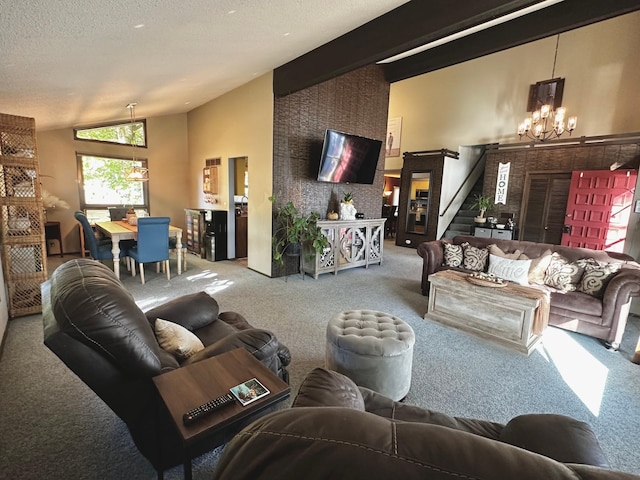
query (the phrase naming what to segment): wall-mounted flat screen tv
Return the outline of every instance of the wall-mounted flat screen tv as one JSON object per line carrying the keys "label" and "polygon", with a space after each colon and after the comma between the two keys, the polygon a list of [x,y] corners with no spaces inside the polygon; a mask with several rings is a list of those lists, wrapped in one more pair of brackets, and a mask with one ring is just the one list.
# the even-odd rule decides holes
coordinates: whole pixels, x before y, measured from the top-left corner
{"label": "wall-mounted flat screen tv", "polygon": [[344,133],[328,129],[325,134],[317,181],[340,183],[358,183],[369,184],[373,183],[381,148],[382,141]]}

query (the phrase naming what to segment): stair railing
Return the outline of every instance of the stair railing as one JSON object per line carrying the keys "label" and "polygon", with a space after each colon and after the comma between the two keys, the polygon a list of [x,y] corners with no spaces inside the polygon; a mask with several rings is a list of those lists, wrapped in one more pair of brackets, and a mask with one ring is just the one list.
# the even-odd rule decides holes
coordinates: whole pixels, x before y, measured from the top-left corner
{"label": "stair railing", "polygon": [[478,167],[486,157],[487,146],[483,146],[482,151],[471,170],[470,170],[468,174],[448,203],[444,210],[439,216],[441,217],[445,216],[445,215],[463,189],[463,187],[467,184],[474,173]]}

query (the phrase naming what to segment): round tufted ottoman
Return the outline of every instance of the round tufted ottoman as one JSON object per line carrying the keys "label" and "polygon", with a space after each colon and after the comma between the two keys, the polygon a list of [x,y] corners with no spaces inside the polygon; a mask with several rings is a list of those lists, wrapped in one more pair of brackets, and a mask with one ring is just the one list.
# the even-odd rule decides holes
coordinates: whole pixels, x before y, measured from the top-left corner
{"label": "round tufted ottoman", "polygon": [[343,374],[352,379],[357,385],[369,388],[397,401],[403,399],[410,389],[412,367],[413,349],[415,338],[412,328],[402,320],[387,313],[369,310],[352,310],[339,313],[328,322],[327,329],[325,363],[327,368]]}

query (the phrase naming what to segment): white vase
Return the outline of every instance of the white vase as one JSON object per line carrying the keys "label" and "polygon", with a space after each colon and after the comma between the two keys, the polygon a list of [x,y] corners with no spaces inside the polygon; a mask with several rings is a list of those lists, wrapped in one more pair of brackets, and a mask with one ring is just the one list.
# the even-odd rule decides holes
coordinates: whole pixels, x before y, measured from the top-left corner
{"label": "white vase", "polygon": [[355,206],[351,203],[347,203],[341,202],[340,205],[340,220],[355,220],[357,211]]}

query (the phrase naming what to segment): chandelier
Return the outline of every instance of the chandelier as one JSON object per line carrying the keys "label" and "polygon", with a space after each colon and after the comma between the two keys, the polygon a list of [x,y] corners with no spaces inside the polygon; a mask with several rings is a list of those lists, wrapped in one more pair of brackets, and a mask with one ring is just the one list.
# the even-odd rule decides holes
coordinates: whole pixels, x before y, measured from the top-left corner
{"label": "chandelier", "polygon": [[[555,95],[555,91],[550,98],[552,103],[546,103],[532,113],[530,117],[525,118],[519,125],[517,131],[520,138],[527,137],[535,141],[542,141],[558,138],[568,131],[570,136],[572,132],[577,126],[577,116],[566,117],[567,111],[565,107],[559,106],[554,111]],[[556,45],[551,78],[554,80],[562,80],[554,78],[558,49],[559,39],[560,35],[558,35]],[[544,99],[549,101],[549,98]]]}
{"label": "chandelier", "polygon": [[126,179],[130,181],[139,181],[141,182],[148,181],[148,169],[141,166],[136,165],[136,153],[135,126],[136,122],[135,115],[135,109],[136,103],[129,103],[127,107],[130,111],[130,117],[131,121],[130,126],[130,141],[132,148],[132,163],[133,165],[126,175]]}

